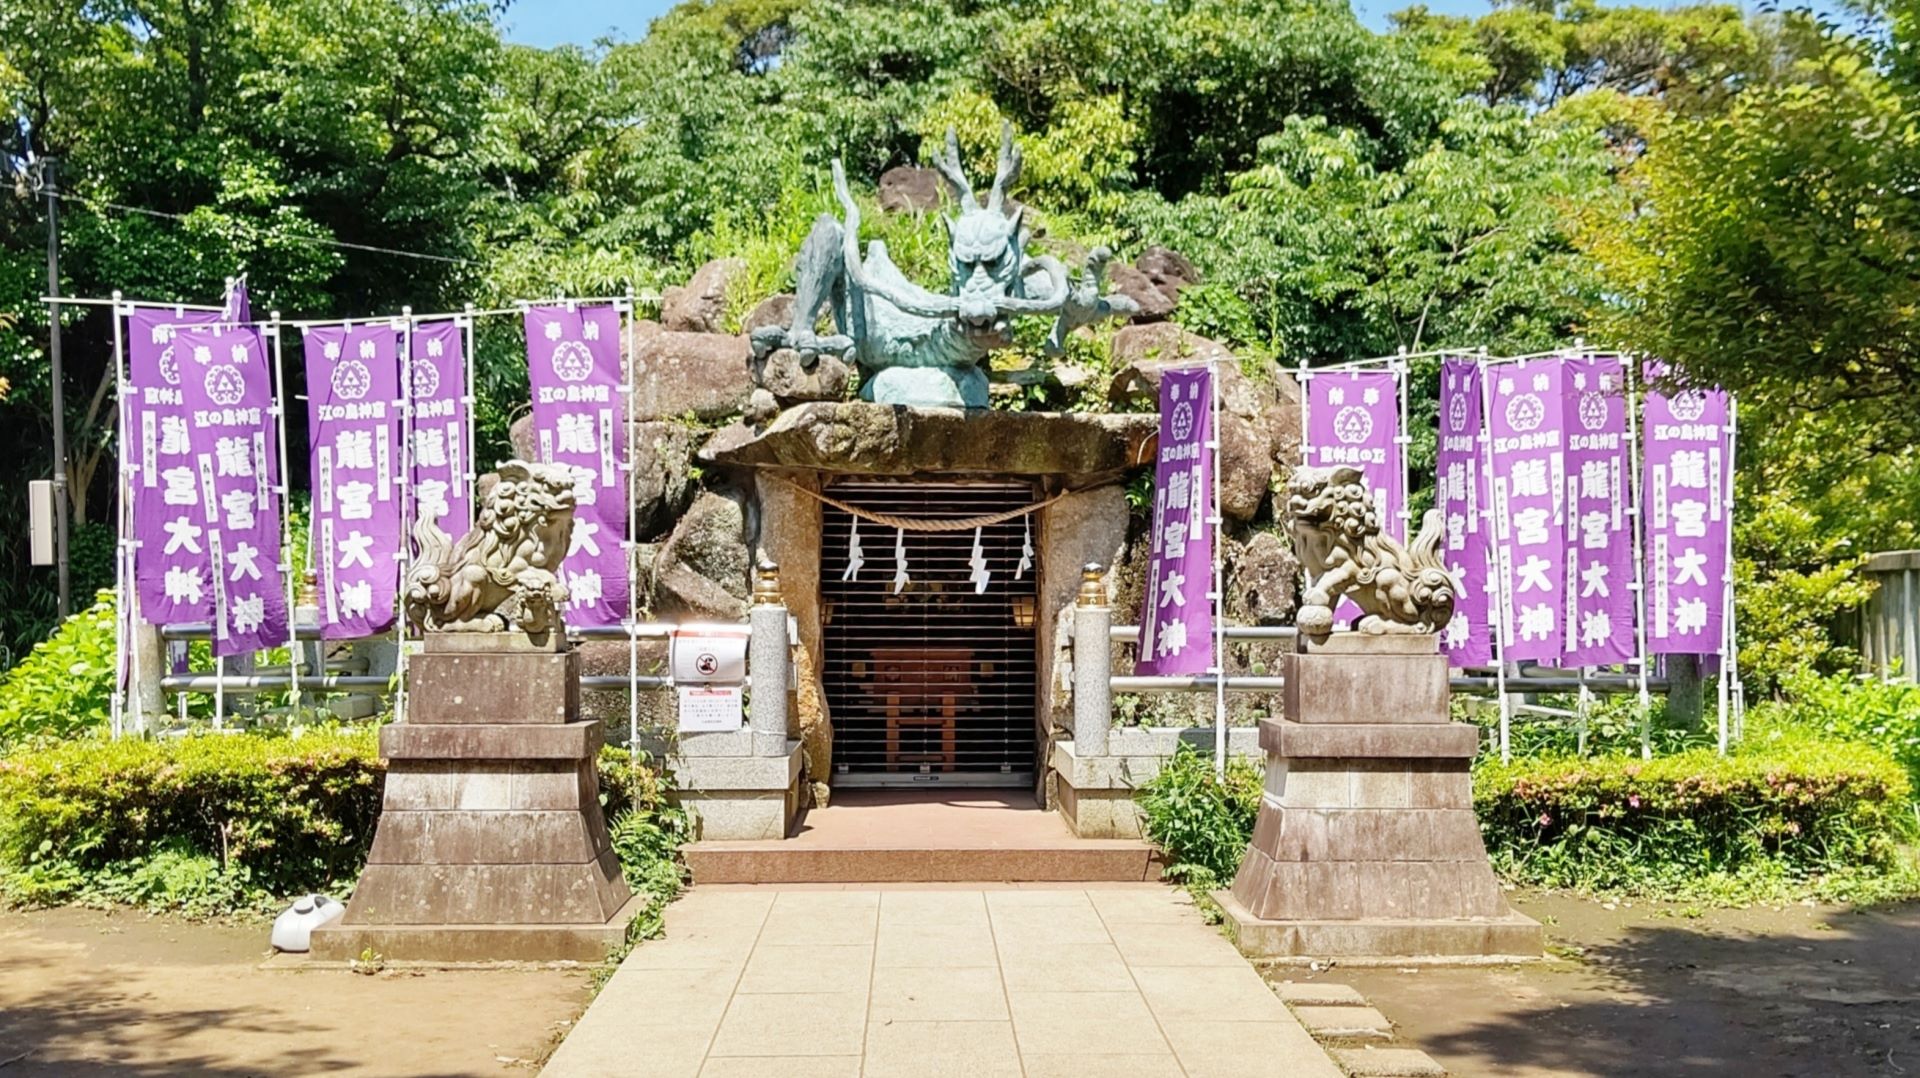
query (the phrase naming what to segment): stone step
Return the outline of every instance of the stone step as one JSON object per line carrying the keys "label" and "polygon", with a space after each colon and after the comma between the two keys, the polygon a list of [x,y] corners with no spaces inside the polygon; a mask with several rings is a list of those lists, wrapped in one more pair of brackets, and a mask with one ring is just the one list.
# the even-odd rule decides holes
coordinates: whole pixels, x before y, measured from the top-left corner
{"label": "stone step", "polygon": [[682,850],[696,884],[735,883],[910,883],[1015,882],[1133,882],[1158,880],[1162,866],[1155,848],[1138,840],[1069,838],[1053,845],[990,848],[849,846],[836,848],[797,844],[791,840],[695,842]]}

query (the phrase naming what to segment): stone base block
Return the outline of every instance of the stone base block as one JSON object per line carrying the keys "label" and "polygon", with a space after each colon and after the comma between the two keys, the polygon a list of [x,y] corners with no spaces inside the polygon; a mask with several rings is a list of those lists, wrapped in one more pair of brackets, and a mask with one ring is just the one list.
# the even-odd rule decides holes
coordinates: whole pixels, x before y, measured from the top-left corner
{"label": "stone base block", "polygon": [[310,954],[319,961],[352,961],[369,954],[387,962],[430,964],[464,964],[509,961],[534,962],[564,961],[598,963],[623,942],[630,922],[645,907],[646,896],[632,896],[610,921],[593,924],[510,925],[436,924],[404,925],[345,925],[337,922],[314,930]]}
{"label": "stone base block", "polygon": [[[1051,804],[1060,813],[1078,838],[1142,838],[1140,817],[1134,795],[1140,787],[1151,781],[1183,742],[1211,752],[1214,734],[1212,729],[1126,728],[1110,731],[1107,756],[1080,756],[1072,739],[1053,742],[1049,757]],[[1258,761],[1261,753],[1256,729],[1239,728],[1230,731],[1229,752],[1236,757]]]}
{"label": "stone base block", "polygon": [[419,724],[554,724],[578,721],[580,708],[580,656],[577,651],[551,652],[528,651],[491,653],[425,653],[413,659],[409,673],[411,684],[408,722]]}
{"label": "stone base block", "polygon": [[705,841],[783,839],[790,833],[804,802],[801,741],[785,740],[780,755],[755,756],[734,754],[710,756],[683,754],[670,757],[668,765],[677,785],[676,801],[693,817],[696,836]]}
{"label": "stone base block", "polygon": [[1538,959],[1543,952],[1543,929],[1537,921],[1513,910],[1497,917],[1450,919],[1391,918],[1347,920],[1275,920],[1253,917],[1229,890],[1212,893],[1222,910],[1229,937],[1249,959],[1282,961],[1333,958],[1352,964],[1369,959],[1389,960],[1397,964],[1475,961],[1518,961]]}
{"label": "stone base block", "polygon": [[1138,839],[1143,835],[1140,813],[1132,791],[1127,789],[1077,789],[1064,780],[1055,787],[1055,806],[1077,838],[1105,838]]}

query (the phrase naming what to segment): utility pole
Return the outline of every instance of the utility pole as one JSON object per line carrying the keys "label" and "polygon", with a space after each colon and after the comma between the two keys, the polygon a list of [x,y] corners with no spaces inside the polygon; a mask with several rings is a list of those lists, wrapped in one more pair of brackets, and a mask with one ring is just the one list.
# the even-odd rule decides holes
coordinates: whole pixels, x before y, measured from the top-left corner
{"label": "utility pole", "polygon": [[53,492],[55,507],[55,551],[57,570],[58,615],[63,622],[70,613],[69,570],[69,533],[70,493],[68,487],[68,465],[64,411],[64,377],[60,303],[58,194],[55,158],[47,157],[40,162],[41,182],[47,205],[47,266],[50,328],[49,347],[53,433]]}

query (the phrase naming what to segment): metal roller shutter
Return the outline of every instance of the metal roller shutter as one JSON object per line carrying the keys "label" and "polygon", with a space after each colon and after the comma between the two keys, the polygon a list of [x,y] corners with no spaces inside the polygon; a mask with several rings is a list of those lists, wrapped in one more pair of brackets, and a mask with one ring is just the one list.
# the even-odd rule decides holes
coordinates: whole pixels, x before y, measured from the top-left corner
{"label": "metal roller shutter", "polygon": [[[855,518],[841,508],[824,506],[821,587],[824,651],[823,683],[832,717],[836,785],[1031,785],[1035,766],[1037,559],[1016,579],[1028,519],[1018,518],[981,528],[980,545],[991,576],[980,594],[971,575],[975,531],[903,533],[909,583],[894,591],[896,530],[864,519],[857,526],[864,563],[853,580],[843,580]],[[969,518],[1019,508],[1035,500],[1031,484],[998,482],[904,482],[860,479],[837,481],[826,490],[831,497],[873,512],[924,520]]]}

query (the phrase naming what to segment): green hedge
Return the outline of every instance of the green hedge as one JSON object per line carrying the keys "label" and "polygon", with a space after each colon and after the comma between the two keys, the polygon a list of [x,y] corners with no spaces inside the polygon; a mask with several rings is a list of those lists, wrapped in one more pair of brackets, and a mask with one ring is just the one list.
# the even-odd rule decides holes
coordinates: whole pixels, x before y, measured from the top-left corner
{"label": "green hedge", "polygon": [[[309,890],[343,894],[361,871],[378,817],[384,773],[373,728],[309,728],[296,734],[253,733],[209,734],[156,741],[86,738],[0,756],[0,899],[32,904],[83,901],[118,902],[210,913],[269,906]],[[661,773],[646,761],[636,768],[624,750],[608,747],[599,758],[601,794],[616,855],[630,884],[664,901],[677,892],[682,875],[676,852],[690,833],[684,813],[668,803]]]}
{"label": "green hedge", "polygon": [[1495,867],[1509,878],[1536,885],[1676,896],[1752,891],[1755,886],[1801,886],[1836,880],[1858,881],[1908,872],[1899,844],[1912,834],[1912,788],[1905,770],[1888,755],[1869,746],[1785,733],[1723,759],[1708,749],[1643,761],[1635,757],[1558,757],[1484,762],[1475,770],[1474,802]]}
{"label": "green hedge", "polygon": [[314,890],[337,888],[357,876],[366,855],[379,808],[383,771],[373,730],[308,730],[294,735],[205,735],[156,741],[84,739],[0,758],[0,886],[15,900],[44,902],[90,897],[218,910]]}

